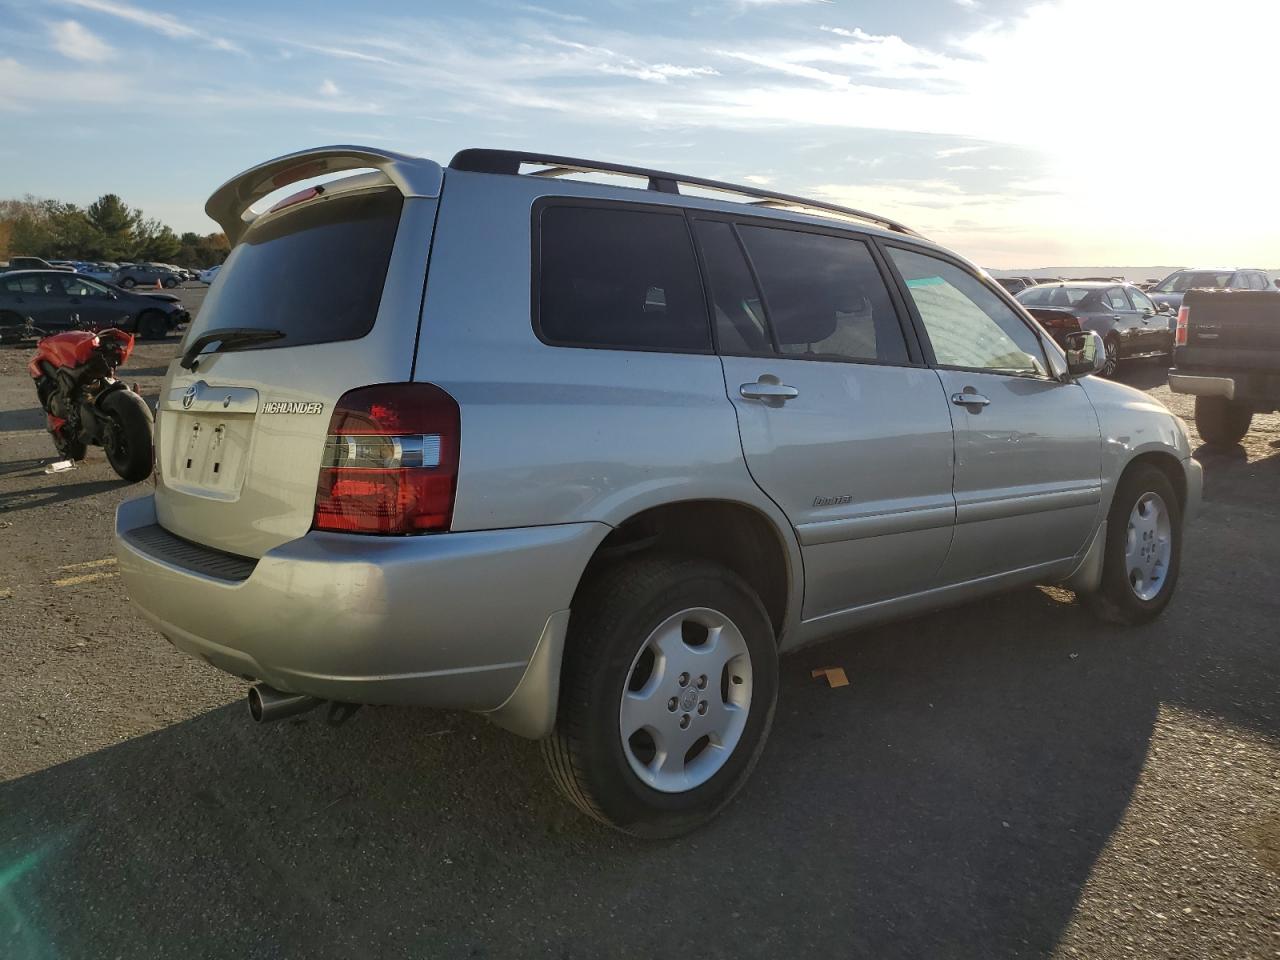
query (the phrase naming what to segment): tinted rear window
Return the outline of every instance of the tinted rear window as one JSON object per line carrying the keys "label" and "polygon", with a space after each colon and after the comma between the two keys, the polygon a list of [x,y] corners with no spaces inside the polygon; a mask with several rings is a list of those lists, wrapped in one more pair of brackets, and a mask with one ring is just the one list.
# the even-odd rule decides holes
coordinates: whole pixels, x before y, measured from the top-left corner
{"label": "tinted rear window", "polygon": [[1193,271],[1176,273],[1165,279],[1155,288],[1155,292],[1162,293],[1180,293],[1195,288],[1222,288],[1226,286],[1232,276],[1230,272]]}
{"label": "tinted rear window", "polygon": [[535,323],[542,339],[557,345],[675,351],[709,351],[711,347],[708,316],[695,256],[683,214],[604,207],[578,207],[555,205],[543,210],[540,217],[537,317]]}
{"label": "tinted rear window", "polygon": [[1025,305],[1067,307],[1077,305],[1087,298],[1095,291],[1091,288],[1056,286],[1039,286],[1025,290],[1018,295],[1017,299]]}
{"label": "tinted rear window", "polygon": [[231,252],[188,333],[186,343],[208,330],[221,327],[244,327],[282,330],[287,336],[272,346],[294,346],[359,338],[371,331],[379,306],[402,205],[401,193],[390,189],[315,200],[251,228]]}

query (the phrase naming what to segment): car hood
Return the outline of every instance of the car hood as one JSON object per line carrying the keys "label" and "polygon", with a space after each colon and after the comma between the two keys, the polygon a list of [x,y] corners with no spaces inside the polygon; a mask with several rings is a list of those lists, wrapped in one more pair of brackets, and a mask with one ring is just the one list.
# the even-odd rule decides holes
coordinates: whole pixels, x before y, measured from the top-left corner
{"label": "car hood", "polygon": [[181,302],[181,298],[175,295],[158,293],[140,293],[136,295],[142,299],[167,302],[172,303],[177,303]]}

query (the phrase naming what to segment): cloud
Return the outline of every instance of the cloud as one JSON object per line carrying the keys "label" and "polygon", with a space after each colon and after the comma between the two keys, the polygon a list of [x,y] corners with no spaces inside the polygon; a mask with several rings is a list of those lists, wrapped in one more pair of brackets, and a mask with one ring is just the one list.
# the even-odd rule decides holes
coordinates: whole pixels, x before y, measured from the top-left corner
{"label": "cloud", "polygon": [[618,53],[609,48],[555,38],[546,38],[552,43],[569,49],[581,55],[576,62],[580,66],[603,73],[660,83],[666,83],[673,79],[718,76],[718,71],[708,66],[681,66],[668,63],[652,63],[627,55]]}
{"label": "cloud", "polygon": [[741,179],[747,182],[755,185],[764,186],[769,184],[773,181],[772,177],[760,175],[744,175]]}
{"label": "cloud", "polygon": [[47,24],[53,48],[65,57],[82,62],[94,63],[103,62],[112,58],[115,54],[114,49],[77,21],[70,19]]}
{"label": "cloud", "polygon": [[566,13],[531,3],[517,3],[514,8],[519,11],[558,20],[567,23],[589,23],[588,17]]}
{"label": "cloud", "polygon": [[19,90],[23,92],[21,97],[0,98],[0,112],[8,111],[18,113],[28,112],[34,104],[56,103],[71,101],[79,104],[117,103],[134,95],[131,83],[127,75],[100,70],[60,69],[45,71],[28,67],[11,58],[0,58],[0,90]]}
{"label": "cloud", "polygon": [[56,0],[63,5],[74,7],[113,17],[173,39],[181,39],[205,41],[211,48],[228,52],[243,53],[242,48],[223,38],[208,34],[189,25],[168,14],[154,11],[113,0]]}
{"label": "cloud", "polygon": [[386,57],[341,47],[292,41],[283,41],[298,48],[340,59],[351,60],[389,66],[399,66],[396,62]]}
{"label": "cloud", "polygon": [[326,97],[338,97],[341,93],[339,87],[330,79],[325,78],[319,88],[319,93]]}

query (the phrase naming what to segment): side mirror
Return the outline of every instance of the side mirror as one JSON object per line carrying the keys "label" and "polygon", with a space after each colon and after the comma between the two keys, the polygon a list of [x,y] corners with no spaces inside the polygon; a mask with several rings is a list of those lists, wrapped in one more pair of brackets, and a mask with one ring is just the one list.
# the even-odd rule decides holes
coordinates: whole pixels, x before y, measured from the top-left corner
{"label": "side mirror", "polygon": [[1068,374],[1075,378],[1100,372],[1106,365],[1106,349],[1104,341],[1098,333],[1090,331],[1068,333],[1064,339]]}
{"label": "side mirror", "polygon": [[1160,313],[1167,314],[1172,312],[1172,308],[1170,304],[1166,302],[1161,302],[1157,307],[1157,311]]}

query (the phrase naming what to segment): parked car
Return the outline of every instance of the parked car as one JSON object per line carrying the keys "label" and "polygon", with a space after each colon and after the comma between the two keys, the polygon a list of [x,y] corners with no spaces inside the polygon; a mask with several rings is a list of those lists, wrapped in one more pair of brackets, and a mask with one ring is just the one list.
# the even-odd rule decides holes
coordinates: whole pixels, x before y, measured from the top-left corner
{"label": "parked car", "polygon": [[[234,246],[160,389],[155,492],[119,506],[115,545],[127,595],[175,646],[254,683],[249,712],[270,720],[320,704],[414,704],[473,710],[543,745],[554,780],[590,816],[642,837],[679,835],[714,815],[740,789],[761,753],[776,708],[779,651],[1026,584],[1066,582],[1102,617],[1133,625],[1159,616],[1175,590],[1184,521],[1198,503],[1202,479],[1183,423],[1142,392],[1091,376],[1105,360],[1100,336],[1081,331],[1063,353],[1015,301],[971,264],[884,216],[666,172],[509,151],[464,150],[448,165],[365,147],[327,147],[281,157],[233,177],[205,205]],[[290,197],[246,223],[245,209],[322,166],[329,171],[376,168]],[[596,170],[634,178],[649,189],[557,179],[558,170]]]}
{"label": "parked car", "polygon": [[1122,361],[1160,356],[1171,357],[1173,350],[1173,318],[1167,307],[1157,305],[1135,285],[1110,281],[1071,281],[1053,284],[1043,284],[1020,292],[1016,298],[1050,333],[1061,346],[1068,336],[1080,330],[1091,330],[1102,336],[1106,349],[1106,362],[1102,372],[1104,376],[1114,377]]}
{"label": "parked car", "polygon": [[162,338],[191,318],[178,297],[170,295],[133,293],[101,283],[82,275],[48,270],[44,271],[16,271],[0,275],[0,333],[8,339],[13,339],[28,321],[36,327],[51,333],[72,329],[101,329],[115,327],[138,334],[141,338]]}
{"label": "parked car", "polygon": [[1186,293],[1177,318],[1174,365],[1169,380],[1171,391],[1195,396],[1195,417],[1198,433],[1207,444],[1232,446],[1247,434],[1254,414],[1280,411],[1280,298],[1261,291],[1229,292],[1192,289]]}
{"label": "parked car", "polygon": [[198,276],[199,281],[206,284],[212,284],[221,270],[220,264],[208,268],[200,272]]}
{"label": "parked car", "polygon": [[1027,278],[1017,277],[1005,277],[1003,278],[994,278],[996,283],[998,284],[1011,294],[1015,295],[1033,285]]}
{"label": "parked car", "polygon": [[10,258],[5,272],[33,269],[56,270],[67,272],[73,272],[73,268],[55,265],[41,258],[24,256],[16,256]]}
{"label": "parked car", "polygon": [[102,282],[111,282],[120,265],[114,263],[93,261],[73,261],[76,272]]}
{"label": "parked car", "polygon": [[181,277],[168,268],[150,264],[122,265],[116,272],[113,282],[127,290],[139,285],[155,286],[158,281],[163,287],[170,288],[177,287],[181,281]]}
{"label": "parked car", "polygon": [[1185,293],[1192,289],[1254,290],[1276,293],[1278,281],[1274,282],[1265,270],[1232,268],[1218,269],[1195,268],[1177,271],[1162,280],[1148,291],[1152,299],[1157,303],[1167,304],[1175,313],[1181,305]]}

